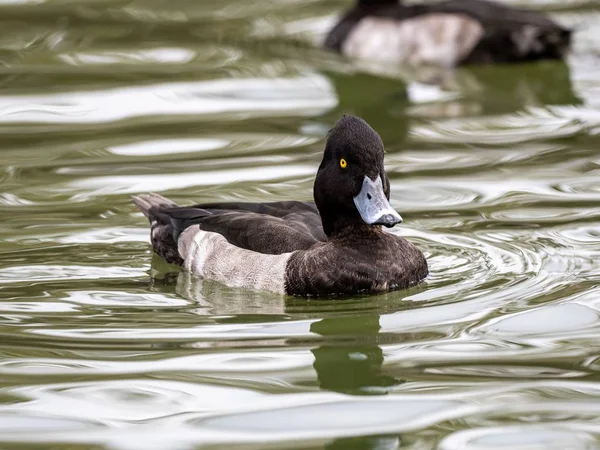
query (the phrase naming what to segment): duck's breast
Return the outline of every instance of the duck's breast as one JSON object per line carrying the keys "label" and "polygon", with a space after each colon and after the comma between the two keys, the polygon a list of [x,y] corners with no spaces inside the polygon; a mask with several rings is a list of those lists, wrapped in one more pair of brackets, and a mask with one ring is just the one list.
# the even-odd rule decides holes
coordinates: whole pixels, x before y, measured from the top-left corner
{"label": "duck's breast", "polygon": [[468,56],[485,32],[480,23],[464,15],[436,13],[431,13],[400,21],[388,18],[372,17],[366,17],[353,27],[342,46],[342,54],[352,58],[376,60],[394,63],[403,63],[417,65],[455,66]]}

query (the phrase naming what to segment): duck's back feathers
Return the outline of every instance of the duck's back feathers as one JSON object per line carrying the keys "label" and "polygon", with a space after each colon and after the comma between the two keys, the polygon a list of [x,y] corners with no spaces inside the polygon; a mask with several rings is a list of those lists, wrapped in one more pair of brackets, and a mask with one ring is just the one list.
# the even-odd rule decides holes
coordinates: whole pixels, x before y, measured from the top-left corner
{"label": "duck's back feathers", "polygon": [[[278,202],[259,203],[241,202],[212,203],[195,205],[191,208],[204,210],[210,212],[212,219],[205,222],[215,224],[219,222],[218,217],[223,214],[228,214],[226,222],[237,217],[243,222],[242,218],[257,221],[259,226],[264,226],[267,222],[272,223],[274,227],[285,226],[296,232],[310,237],[312,242],[321,241],[326,239],[319,213],[314,203],[297,201],[282,201]],[[273,253],[281,253],[279,250]],[[212,230],[219,232],[221,230]]]}
{"label": "duck's back feathers", "polygon": [[221,234],[232,244],[238,247],[266,254],[278,254],[311,247],[318,241],[310,232],[310,228],[292,215],[285,217],[276,217],[265,214],[238,210],[212,210],[201,208],[180,207],[168,210],[164,212],[170,216],[173,232],[175,239],[184,230],[193,225],[199,224],[202,230]]}
{"label": "duck's back feathers", "polygon": [[201,230],[220,234],[230,243],[240,248],[266,254],[279,254],[309,248],[319,241],[326,239],[318,212],[314,204],[294,201],[265,203],[221,203],[201,204],[188,207],[181,207],[157,194],[147,194],[132,197],[134,202],[150,220],[152,228],[151,236],[153,248],[168,261],[177,264],[182,264],[182,260],[177,250],[177,243],[181,234],[187,229],[198,224]]}
{"label": "duck's back feathers", "polygon": [[325,46],[351,57],[417,64],[456,65],[466,63],[516,62],[529,60],[558,59],[563,57],[570,44],[571,32],[539,13],[515,8],[484,0],[447,0],[439,3],[406,5],[392,1],[384,2],[364,0],[346,14],[327,36]]}

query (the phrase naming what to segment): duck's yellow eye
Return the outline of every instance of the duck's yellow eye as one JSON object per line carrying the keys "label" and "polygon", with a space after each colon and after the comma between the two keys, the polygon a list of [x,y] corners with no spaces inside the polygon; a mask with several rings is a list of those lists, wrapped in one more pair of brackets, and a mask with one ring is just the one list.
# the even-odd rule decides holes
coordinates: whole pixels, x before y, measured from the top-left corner
{"label": "duck's yellow eye", "polygon": [[341,159],[340,160],[340,166],[343,170],[344,169],[347,167],[347,161],[343,158]]}

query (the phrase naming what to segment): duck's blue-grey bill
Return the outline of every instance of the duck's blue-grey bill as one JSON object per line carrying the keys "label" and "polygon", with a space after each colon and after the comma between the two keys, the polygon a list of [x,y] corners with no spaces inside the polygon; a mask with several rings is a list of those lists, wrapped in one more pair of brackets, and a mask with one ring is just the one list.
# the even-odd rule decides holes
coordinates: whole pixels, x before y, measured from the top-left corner
{"label": "duck's blue-grey bill", "polygon": [[358,195],[354,197],[354,203],[363,220],[368,224],[381,225],[392,227],[397,224],[402,222],[402,218],[391,206],[385,195],[382,181],[380,175],[373,181],[367,176],[365,176],[361,190]]}

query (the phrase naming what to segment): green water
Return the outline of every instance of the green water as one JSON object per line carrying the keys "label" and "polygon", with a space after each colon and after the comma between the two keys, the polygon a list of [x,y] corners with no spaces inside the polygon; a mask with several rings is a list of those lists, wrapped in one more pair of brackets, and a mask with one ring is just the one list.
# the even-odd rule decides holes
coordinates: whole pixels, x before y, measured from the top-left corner
{"label": "green water", "polygon": [[[555,63],[446,72],[404,70],[350,62],[313,46],[347,2],[322,0],[172,0],[42,0],[0,1],[0,449],[266,449],[583,449],[600,448],[600,177],[600,16],[592,4],[546,0],[522,3],[551,11],[558,20],[577,27],[575,47],[566,65]],[[341,302],[292,300],[269,294],[237,290],[175,274],[149,250],[148,223],[130,202],[130,194],[155,190],[182,203],[222,200],[266,201],[309,198],[327,131],[343,112],[359,114],[381,133],[387,148],[386,161],[392,185],[392,202],[406,221],[393,231],[416,243],[427,255],[431,274],[425,283],[411,290]]]}

